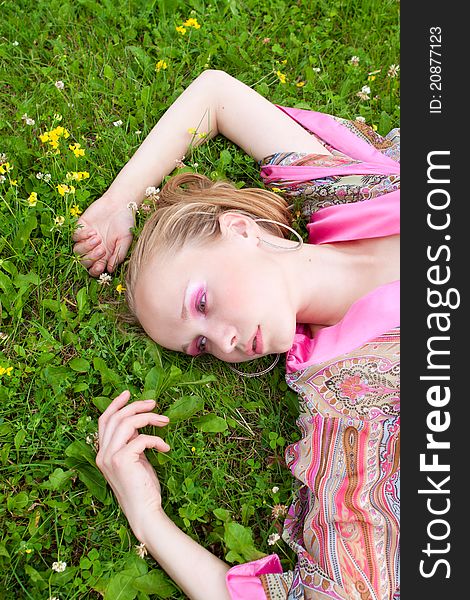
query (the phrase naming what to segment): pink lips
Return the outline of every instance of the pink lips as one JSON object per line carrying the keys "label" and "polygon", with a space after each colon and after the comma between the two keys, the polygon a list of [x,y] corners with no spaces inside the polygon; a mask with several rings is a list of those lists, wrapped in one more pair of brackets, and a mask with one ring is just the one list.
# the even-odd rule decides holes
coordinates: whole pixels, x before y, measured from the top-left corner
{"label": "pink lips", "polygon": [[[247,346],[245,351],[248,356],[261,355],[263,352],[263,341],[260,327],[258,327],[254,335],[250,340],[249,344]],[[256,339],[255,349],[253,349],[253,344]]]}

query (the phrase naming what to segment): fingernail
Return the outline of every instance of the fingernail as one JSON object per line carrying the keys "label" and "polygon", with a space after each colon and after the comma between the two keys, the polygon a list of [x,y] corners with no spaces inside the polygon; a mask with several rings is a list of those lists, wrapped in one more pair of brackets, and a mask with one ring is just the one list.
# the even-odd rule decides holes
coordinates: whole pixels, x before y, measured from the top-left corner
{"label": "fingernail", "polygon": [[149,403],[153,403],[156,401],[152,399],[148,399],[143,402]]}

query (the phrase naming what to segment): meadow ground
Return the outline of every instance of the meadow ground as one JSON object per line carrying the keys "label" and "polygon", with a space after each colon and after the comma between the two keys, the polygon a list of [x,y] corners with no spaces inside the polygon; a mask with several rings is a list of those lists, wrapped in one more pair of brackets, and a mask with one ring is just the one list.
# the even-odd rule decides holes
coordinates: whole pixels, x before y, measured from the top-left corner
{"label": "meadow ground", "polygon": [[[318,110],[351,119],[362,117],[382,134],[399,125],[399,3],[393,0],[211,0],[48,0],[1,2],[0,53],[0,598],[118,599],[185,598],[151,558],[137,555],[136,541],[94,462],[97,417],[113,396],[127,387],[135,398],[157,398],[158,410],[173,417],[163,436],[173,448],[169,455],[150,455],[161,480],[166,511],[181,528],[232,565],[277,551],[286,569],[293,567],[293,555],[282,540],[269,544],[282,529],[282,516],[273,516],[273,506],[291,503],[291,477],[282,460],[286,444],[296,438],[296,396],[286,388],[281,366],[265,378],[244,380],[210,359],[195,360],[162,350],[135,330],[115,320],[122,301],[123,268],[118,269],[106,286],[90,278],[72,253],[71,233],[81,211],[104,191],[164,111],[192,79],[207,68],[224,69],[277,104]],[[181,168],[260,187],[256,163],[221,137],[189,154]]]}

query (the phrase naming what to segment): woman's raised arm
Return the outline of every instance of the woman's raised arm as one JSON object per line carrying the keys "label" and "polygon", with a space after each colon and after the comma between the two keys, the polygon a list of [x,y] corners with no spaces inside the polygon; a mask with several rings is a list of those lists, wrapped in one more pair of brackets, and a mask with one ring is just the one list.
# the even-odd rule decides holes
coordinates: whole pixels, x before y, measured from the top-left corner
{"label": "woman's raised arm", "polygon": [[93,276],[97,276],[106,269],[111,272],[117,264],[123,260],[132,240],[129,229],[133,224],[133,215],[126,206],[131,202],[141,205],[147,187],[159,186],[165,176],[172,172],[177,161],[184,156],[190,145],[198,145],[220,133],[236,144],[257,161],[275,152],[292,151],[324,154],[329,153],[316,139],[288,116],[259,94],[246,85],[222,71],[207,70],[192,82],[164,114],[132,157],[119,173],[105,194],[85,211],[79,221],[80,227],[74,236],[75,244],[74,251],[82,257],[82,262]]}

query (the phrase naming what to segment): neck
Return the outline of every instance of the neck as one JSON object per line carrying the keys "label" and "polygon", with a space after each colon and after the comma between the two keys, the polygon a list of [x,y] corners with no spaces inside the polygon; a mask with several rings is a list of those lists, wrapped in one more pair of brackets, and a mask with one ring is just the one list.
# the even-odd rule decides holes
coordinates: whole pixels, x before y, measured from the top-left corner
{"label": "neck", "polygon": [[353,302],[359,298],[362,294],[364,279],[370,269],[370,258],[361,253],[351,252],[348,244],[339,244],[311,245],[305,244],[297,251],[278,255],[280,259],[287,267],[290,289],[294,290],[293,297],[294,306],[296,311],[297,322],[320,327],[334,325],[342,319]]}

